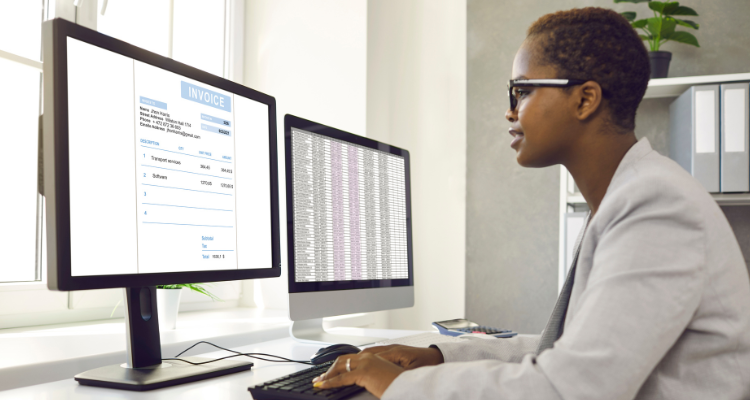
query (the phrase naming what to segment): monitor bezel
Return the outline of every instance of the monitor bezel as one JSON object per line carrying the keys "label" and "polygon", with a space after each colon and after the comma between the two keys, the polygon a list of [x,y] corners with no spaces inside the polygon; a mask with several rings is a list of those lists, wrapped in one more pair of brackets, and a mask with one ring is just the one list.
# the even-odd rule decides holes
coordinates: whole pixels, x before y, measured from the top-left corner
{"label": "monitor bezel", "polygon": [[[281,275],[278,184],[278,164],[276,130],[277,126],[275,98],[265,94],[135,46],[62,19],[54,19],[43,24],[45,89],[46,94],[44,124],[44,160],[55,164],[45,166],[45,191],[47,215],[47,251],[48,287],[52,290],[79,290],[162,285],[201,282],[210,282],[277,277]],[[268,106],[271,215],[269,226],[272,242],[272,262],[267,268],[207,271],[79,276],[71,276],[71,255],[68,132],[67,41],[68,37],[117,53],[148,64],[262,103]]]}
{"label": "monitor bezel", "polygon": [[[411,213],[410,172],[410,161],[409,152],[406,150],[299,117],[287,113],[284,118],[284,130],[286,181],[287,229],[288,283],[289,293],[305,293],[391,287],[402,287],[414,285]],[[356,280],[327,282],[295,282],[294,225],[294,210],[292,160],[292,132],[293,128],[318,134],[373,149],[390,153],[404,158],[405,164],[406,207],[407,249],[409,279]]]}

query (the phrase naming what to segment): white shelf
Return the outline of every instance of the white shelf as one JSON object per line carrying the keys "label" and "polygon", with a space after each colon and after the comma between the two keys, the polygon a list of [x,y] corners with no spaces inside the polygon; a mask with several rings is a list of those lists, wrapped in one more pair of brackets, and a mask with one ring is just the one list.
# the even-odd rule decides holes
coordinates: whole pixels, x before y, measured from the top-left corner
{"label": "white shelf", "polygon": [[690,87],[696,85],[721,83],[743,81],[750,81],[750,73],[739,73],[737,74],[711,75],[654,79],[650,80],[644,97],[645,99],[654,98],[658,98],[677,97]]}
{"label": "white shelf", "polygon": [[711,195],[717,202],[720,206],[745,206],[750,205],[750,193],[716,193]]}
{"label": "white shelf", "polygon": [[[721,206],[743,206],[750,205],[750,193],[715,193],[711,194],[715,201]],[[586,200],[579,194],[574,195],[568,194],[566,197],[566,204],[586,204]]]}
{"label": "white shelf", "polygon": [[583,196],[579,194],[575,194],[575,195],[568,194],[567,197],[567,201],[566,199],[567,204],[587,204],[587,203]]}

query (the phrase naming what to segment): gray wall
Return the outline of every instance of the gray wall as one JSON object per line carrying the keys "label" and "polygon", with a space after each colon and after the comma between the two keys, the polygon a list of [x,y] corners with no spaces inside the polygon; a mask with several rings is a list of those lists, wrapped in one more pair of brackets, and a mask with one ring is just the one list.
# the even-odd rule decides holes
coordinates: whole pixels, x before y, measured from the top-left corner
{"label": "gray wall", "polygon": [[[466,317],[477,322],[505,327],[524,333],[538,333],[543,329],[557,295],[559,168],[526,169],[517,165],[514,152],[509,146],[508,122],[503,118],[507,105],[506,83],[510,76],[513,58],[530,24],[546,13],[577,7],[596,6],[612,8],[618,11],[636,11],[644,17],[648,10],[645,4],[615,4],[610,0],[469,0],[467,14],[467,148]],[[669,42],[661,49],[674,52],[669,77],[750,72],[750,51],[747,44],[750,37],[750,0],[691,0],[683,3],[695,9],[702,16],[693,18],[703,27],[696,33],[701,49]],[[647,136],[657,151],[667,155],[668,106],[673,99],[644,100],[638,113],[636,132],[639,137]],[[737,233],[747,259],[750,254],[750,208],[726,208],[725,212]]]}

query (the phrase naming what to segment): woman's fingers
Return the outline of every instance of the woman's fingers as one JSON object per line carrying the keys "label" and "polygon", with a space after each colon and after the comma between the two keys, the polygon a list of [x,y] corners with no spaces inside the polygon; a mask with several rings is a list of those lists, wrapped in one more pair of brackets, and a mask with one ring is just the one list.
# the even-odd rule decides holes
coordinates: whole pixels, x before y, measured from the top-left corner
{"label": "woman's fingers", "polygon": [[[358,354],[356,355],[346,355],[338,357],[337,359],[327,372],[318,377],[317,377],[312,381],[315,382],[315,387],[328,388],[354,384],[354,382],[346,383],[342,383],[343,381],[337,378],[343,375],[352,375],[360,363],[356,362],[355,359],[362,358],[362,355]],[[347,360],[348,360],[351,372],[346,371]],[[325,386],[321,386],[322,382],[327,384]],[[369,353],[366,357],[372,357]],[[329,383],[333,380],[333,384]]]}
{"label": "woman's fingers", "polygon": [[342,386],[346,386],[353,385],[357,384],[357,379],[362,372],[352,372],[340,374],[322,381],[315,382],[314,387],[322,389],[327,389],[334,388]]}
{"label": "woman's fingers", "polygon": [[[332,378],[346,372],[346,360],[357,357],[359,354],[350,354],[352,355],[339,356],[330,368],[322,375],[314,379],[313,382],[324,381]],[[350,362],[350,369],[351,367],[351,360]]]}
{"label": "woman's fingers", "polygon": [[[355,385],[361,386],[377,397],[381,397],[390,384],[404,371],[404,369],[375,355],[367,353],[366,354],[348,355],[339,357],[326,374],[325,374],[315,381],[314,387],[322,389],[328,389],[342,386]],[[348,361],[349,365],[349,372],[346,367]]]}

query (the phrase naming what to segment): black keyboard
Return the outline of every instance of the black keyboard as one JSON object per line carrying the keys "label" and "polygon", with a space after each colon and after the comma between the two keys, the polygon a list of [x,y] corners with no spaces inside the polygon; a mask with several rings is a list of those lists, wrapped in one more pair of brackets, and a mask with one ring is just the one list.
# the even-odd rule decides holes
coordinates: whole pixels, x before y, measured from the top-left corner
{"label": "black keyboard", "polygon": [[357,386],[349,386],[331,389],[323,389],[313,388],[312,378],[322,374],[332,365],[334,361],[330,361],[325,363],[317,365],[305,370],[300,371],[248,388],[254,399],[261,400],[285,399],[314,400],[326,399],[327,400],[336,400],[343,399],[355,393],[360,392],[364,388]]}

